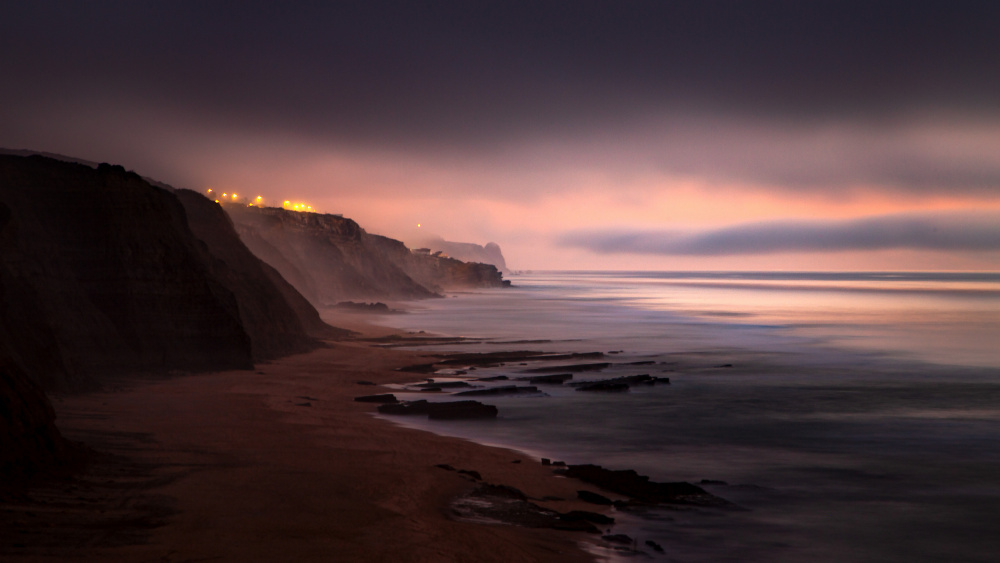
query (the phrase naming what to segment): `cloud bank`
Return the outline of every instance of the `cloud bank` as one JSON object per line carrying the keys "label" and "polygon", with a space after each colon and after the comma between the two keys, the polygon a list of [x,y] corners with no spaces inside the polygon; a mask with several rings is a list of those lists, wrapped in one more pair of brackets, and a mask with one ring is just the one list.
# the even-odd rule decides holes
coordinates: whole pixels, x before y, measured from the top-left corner
{"label": "cloud bank", "polygon": [[695,232],[618,230],[576,231],[558,237],[558,243],[564,246],[584,249],[599,253],[622,253],[673,256],[720,256],[761,255],[794,252],[831,252],[900,249],[958,252],[1000,251],[1000,215],[962,213],[938,215],[893,215],[837,222],[803,221],[779,221],[749,224]]}

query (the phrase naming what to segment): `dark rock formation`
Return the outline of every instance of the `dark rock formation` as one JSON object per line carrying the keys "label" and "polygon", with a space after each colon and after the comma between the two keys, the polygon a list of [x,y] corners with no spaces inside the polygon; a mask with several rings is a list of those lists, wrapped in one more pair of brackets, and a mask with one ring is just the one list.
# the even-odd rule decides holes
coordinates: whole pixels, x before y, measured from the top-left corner
{"label": "dark rock formation", "polygon": [[423,400],[409,402],[379,405],[378,410],[381,414],[402,415],[425,415],[432,419],[462,419],[495,418],[499,412],[495,406],[481,403],[477,401],[461,401],[433,403]]}
{"label": "dark rock formation", "polygon": [[370,395],[355,397],[354,401],[360,402],[381,403],[397,403],[398,401],[396,397],[392,394],[379,394],[375,395]]}
{"label": "dark rock formation", "polygon": [[485,389],[481,389],[459,392],[454,394],[454,396],[488,396],[517,395],[532,394],[537,395],[541,393],[537,387],[531,386],[520,386],[510,385],[508,386],[502,386]]}
{"label": "dark rock formation", "polygon": [[577,391],[592,392],[628,392],[630,388],[628,384],[619,382],[603,381],[580,385],[575,390]]}
{"label": "dark rock formation", "polygon": [[663,483],[650,481],[649,477],[640,475],[633,470],[611,470],[595,465],[571,465],[561,471],[564,476],[578,479],[612,492],[626,496],[643,503],[659,503],[690,504],[706,506],[726,506],[728,502],[707,492],[699,487],[685,482],[675,482]]}
{"label": "dark rock formation", "polygon": [[558,374],[534,376],[518,378],[535,384],[560,385],[573,378],[573,373],[560,373]]}
{"label": "dark rock formation", "polygon": [[574,510],[561,515],[560,518],[565,521],[575,521],[580,520],[590,522],[595,524],[608,525],[614,524],[615,520],[614,518],[598,513],[588,511]]}
{"label": "dark rock formation", "polygon": [[569,382],[569,386],[577,387],[579,391],[618,391],[627,390],[628,387],[636,385],[652,386],[657,385],[670,385],[670,379],[663,377],[654,377],[647,374],[639,374],[641,375],[625,376],[602,380],[592,381]]}
{"label": "dark rock formation", "polygon": [[355,222],[337,215],[292,211],[276,208],[265,208],[231,205],[227,207],[243,241],[255,254],[274,267],[293,285],[314,304],[323,306],[350,299],[406,299],[435,297],[438,291],[455,287],[498,287],[503,285],[501,274],[494,267],[481,264],[467,264],[456,260],[412,253],[402,242],[366,232]]}
{"label": "dark rock formation", "polygon": [[79,388],[91,385],[96,374],[146,370],[194,370],[252,368],[251,340],[242,325],[236,296],[210,272],[211,257],[206,247],[189,229],[183,207],[171,193],[153,186],[119,166],[102,165],[97,169],[40,157],[0,156],[0,267],[4,281],[4,309],[0,321],[12,337],[11,347],[28,374],[47,388]]}
{"label": "dark rock formation", "polygon": [[623,545],[633,545],[635,542],[635,540],[629,536],[624,534],[612,534],[608,535],[603,535],[601,538],[608,542]]}

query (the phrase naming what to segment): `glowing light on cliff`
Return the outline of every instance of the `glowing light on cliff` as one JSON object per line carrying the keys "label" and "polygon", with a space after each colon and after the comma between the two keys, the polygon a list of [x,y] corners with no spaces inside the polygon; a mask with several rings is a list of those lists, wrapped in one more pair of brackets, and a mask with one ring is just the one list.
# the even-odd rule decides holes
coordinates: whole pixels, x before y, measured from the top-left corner
{"label": "glowing light on cliff", "polygon": [[284,208],[296,211],[312,211],[312,206],[305,203],[299,202],[294,202],[287,200],[282,203]]}

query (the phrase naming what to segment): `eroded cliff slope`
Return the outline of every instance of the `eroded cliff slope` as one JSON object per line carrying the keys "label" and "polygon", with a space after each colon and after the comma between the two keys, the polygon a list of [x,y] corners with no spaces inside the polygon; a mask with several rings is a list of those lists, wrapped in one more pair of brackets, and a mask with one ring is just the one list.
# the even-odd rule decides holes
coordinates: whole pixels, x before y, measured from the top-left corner
{"label": "eroded cliff slope", "polygon": [[335,215],[292,211],[276,208],[230,205],[225,208],[230,214],[244,243],[258,256],[272,266],[315,305],[324,306],[351,299],[408,299],[434,297],[441,291],[459,287],[500,287],[504,285],[501,274],[492,265],[472,264],[426,255],[415,254],[398,240],[368,233],[352,220]]}

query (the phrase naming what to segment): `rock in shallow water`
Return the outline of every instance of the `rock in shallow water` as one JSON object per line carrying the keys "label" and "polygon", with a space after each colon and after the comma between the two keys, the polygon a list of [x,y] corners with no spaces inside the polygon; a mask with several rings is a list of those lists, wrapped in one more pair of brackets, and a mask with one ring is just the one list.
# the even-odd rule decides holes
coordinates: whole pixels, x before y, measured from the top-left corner
{"label": "rock in shallow water", "polygon": [[378,410],[381,414],[400,415],[425,415],[432,419],[465,419],[496,418],[499,409],[492,405],[488,405],[475,401],[437,402],[433,403],[423,400],[409,402],[379,405]]}

